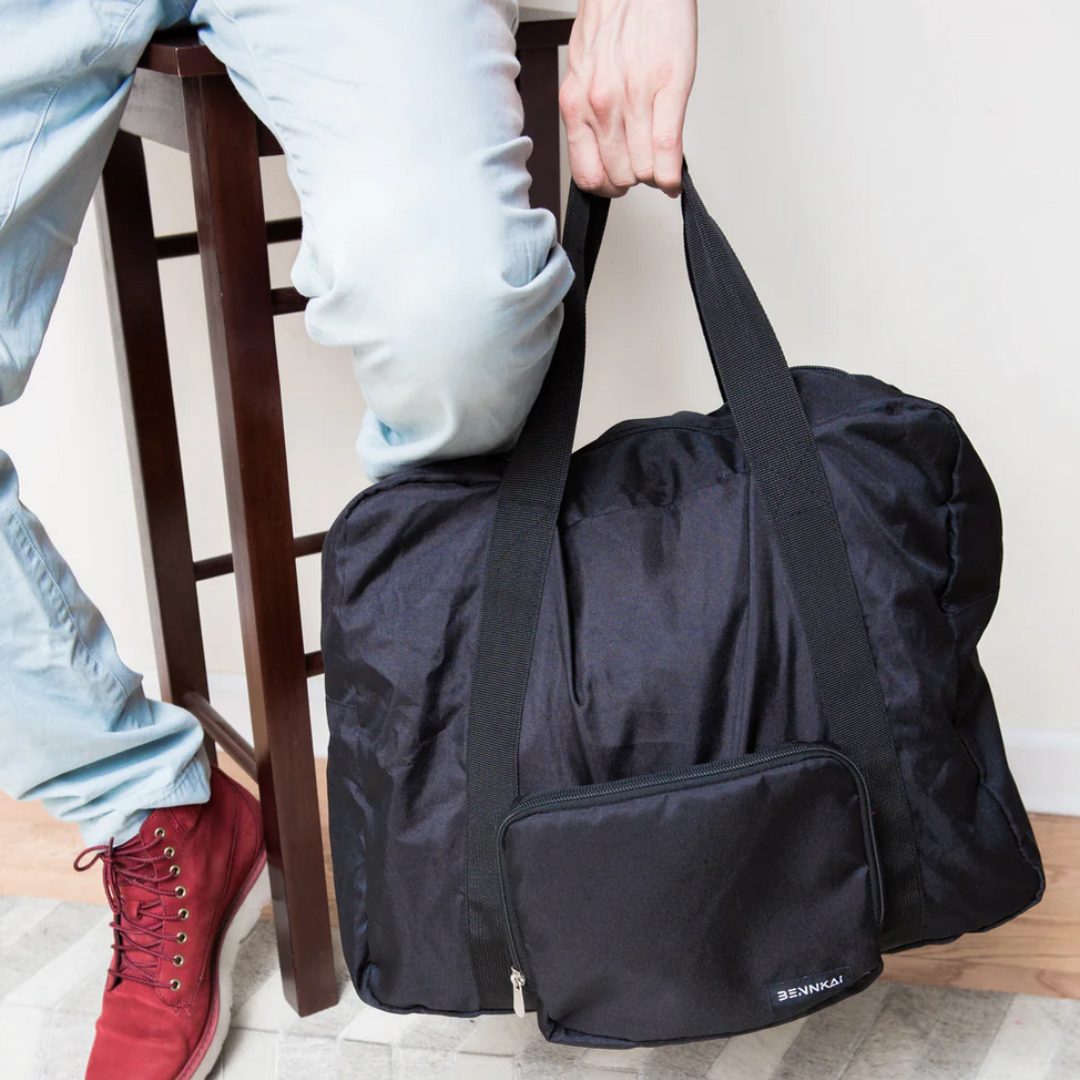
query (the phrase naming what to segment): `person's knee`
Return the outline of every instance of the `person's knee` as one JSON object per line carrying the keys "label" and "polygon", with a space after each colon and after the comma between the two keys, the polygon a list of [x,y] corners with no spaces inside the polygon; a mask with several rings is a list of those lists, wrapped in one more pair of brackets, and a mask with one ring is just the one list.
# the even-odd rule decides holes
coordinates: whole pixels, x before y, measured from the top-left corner
{"label": "person's knee", "polygon": [[353,348],[355,369],[370,410],[358,444],[368,475],[381,476],[404,466],[438,458],[461,457],[505,448],[516,436],[541,385],[562,321],[561,301],[573,276],[562,250],[554,246],[550,214],[524,222],[516,245],[506,244],[495,230],[407,220],[394,237],[371,229],[346,251],[335,243],[339,258],[328,260],[326,249],[303,252],[293,272],[297,288],[314,294],[307,313],[309,331],[317,341]]}
{"label": "person's knee", "polygon": [[487,453],[507,448],[517,436],[546,374],[561,323],[561,293],[551,289],[541,296],[542,286],[514,288],[507,284],[457,283],[456,287],[433,290],[410,305],[399,307],[384,316],[381,333],[354,346],[354,366],[370,411],[358,444],[368,475],[379,476],[422,461]]}

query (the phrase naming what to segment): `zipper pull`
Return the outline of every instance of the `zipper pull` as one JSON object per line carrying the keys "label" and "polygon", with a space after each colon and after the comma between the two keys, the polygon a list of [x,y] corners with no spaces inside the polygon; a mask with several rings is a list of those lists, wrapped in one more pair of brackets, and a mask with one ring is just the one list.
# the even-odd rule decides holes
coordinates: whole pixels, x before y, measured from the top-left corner
{"label": "zipper pull", "polygon": [[525,976],[518,969],[511,967],[511,981],[513,989],[514,1009],[516,1015],[520,1018],[524,1018],[526,1015],[524,996],[524,990],[526,983]]}

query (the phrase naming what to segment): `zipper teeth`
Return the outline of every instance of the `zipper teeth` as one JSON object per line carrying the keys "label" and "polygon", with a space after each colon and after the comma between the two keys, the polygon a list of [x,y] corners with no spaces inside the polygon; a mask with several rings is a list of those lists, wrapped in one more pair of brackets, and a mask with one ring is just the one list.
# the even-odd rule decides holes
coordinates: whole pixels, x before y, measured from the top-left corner
{"label": "zipper teeth", "polygon": [[[735,759],[695,766],[664,774],[662,780],[655,777],[633,777],[586,786],[580,791],[575,790],[543,793],[527,797],[518,803],[507,817],[506,824],[510,824],[531,810],[541,806],[592,798],[614,793],[670,784],[705,776],[711,776],[752,767],[758,763],[806,754],[807,749],[792,747],[761,751]],[[838,752],[827,748],[815,747],[813,751],[827,754],[841,758],[858,772],[853,762]]]}
{"label": "zipper teeth", "polygon": [[728,425],[717,427],[701,425],[663,424],[655,424],[643,423],[611,436],[602,436],[587,447],[583,447],[581,451],[586,451],[610,444],[632,436],[644,431],[656,431],[681,430],[711,434],[729,433],[734,425]]}
{"label": "zipper teeth", "polygon": [[825,372],[843,375],[849,378],[858,378],[859,376],[836,367],[820,365],[800,365],[790,370],[814,371]]}
{"label": "zipper teeth", "polygon": [[816,743],[761,751],[732,760],[710,763],[663,774],[663,780],[656,777],[634,777],[587,786],[579,790],[543,793],[528,797],[517,804],[500,826],[496,846],[496,855],[507,941],[514,969],[527,979],[517,944],[517,936],[506,886],[502,854],[503,837],[507,828],[523,816],[540,807],[591,799],[617,793],[654,787],[661,788],[687,780],[739,771],[763,763],[787,758],[820,756],[831,757],[844,763],[853,774],[860,792],[861,813],[869,842],[867,854],[877,896],[876,918],[880,925],[884,914],[884,888],[867,786],[858,765],[843,752]]}

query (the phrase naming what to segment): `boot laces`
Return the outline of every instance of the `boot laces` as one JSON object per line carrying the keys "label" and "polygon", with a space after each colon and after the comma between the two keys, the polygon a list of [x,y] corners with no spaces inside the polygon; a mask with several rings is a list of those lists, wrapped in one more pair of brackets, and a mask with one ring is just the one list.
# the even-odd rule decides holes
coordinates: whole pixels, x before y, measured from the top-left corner
{"label": "boot laces", "polygon": [[[179,915],[168,915],[164,899],[174,896],[173,890],[162,886],[172,880],[172,872],[156,873],[152,844],[131,842],[117,848],[110,839],[109,844],[90,847],[81,852],[74,862],[74,869],[79,872],[88,871],[100,861],[106,898],[115,917],[110,924],[114,934],[113,950],[115,954],[112,969],[116,977],[162,989],[170,989],[170,983],[158,978],[160,961],[174,959],[169,946],[178,940],[167,924],[180,921]],[[151,894],[155,899],[133,901],[125,892],[132,886]]]}

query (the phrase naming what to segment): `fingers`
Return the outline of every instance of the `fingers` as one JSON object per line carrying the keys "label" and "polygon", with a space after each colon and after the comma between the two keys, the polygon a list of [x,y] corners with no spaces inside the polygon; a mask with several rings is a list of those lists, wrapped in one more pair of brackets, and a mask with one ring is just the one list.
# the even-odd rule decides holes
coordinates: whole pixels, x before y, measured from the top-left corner
{"label": "fingers", "polygon": [[582,189],[613,198],[621,195],[638,182],[652,182],[651,128],[651,109],[647,101],[634,102],[630,108],[624,90],[594,85],[588,90],[578,78],[568,75],[560,90],[560,106],[566,128],[571,171],[575,181]]}
{"label": "fingers", "polygon": [[571,171],[579,187],[613,198],[638,183],[648,183],[675,197],[681,192],[682,130],[696,64],[697,36],[697,0],[580,0],[569,45],[568,70],[560,90],[560,106],[567,130]]}
{"label": "fingers", "polygon": [[627,188],[616,184],[610,175],[602,153],[598,136],[598,123],[593,115],[585,93],[576,81],[568,78],[560,89],[560,106],[566,128],[571,173],[578,186],[586,191],[612,198],[622,196]]}
{"label": "fingers", "polygon": [[628,84],[626,91],[626,110],[624,119],[625,141],[630,166],[635,182],[654,184],[655,166],[653,148],[653,103],[650,95],[640,90],[632,84]]}
{"label": "fingers", "polygon": [[672,197],[680,195],[683,160],[682,134],[689,91],[680,87],[668,86],[658,92],[653,102],[650,148],[652,158],[653,178],[655,185]]}
{"label": "fingers", "polygon": [[686,101],[685,95],[666,87],[654,99],[629,93],[622,98],[594,91],[581,97],[565,85],[560,100],[567,132],[571,172],[578,186],[585,190],[610,197],[622,196],[634,184],[644,183],[659,187],[672,197],[681,192],[682,152],[682,130]]}
{"label": "fingers", "polygon": [[624,123],[624,101],[617,86],[594,85],[586,96],[604,169],[612,185],[623,193],[637,181],[631,165]]}

